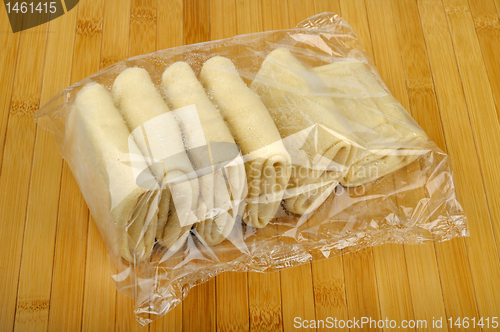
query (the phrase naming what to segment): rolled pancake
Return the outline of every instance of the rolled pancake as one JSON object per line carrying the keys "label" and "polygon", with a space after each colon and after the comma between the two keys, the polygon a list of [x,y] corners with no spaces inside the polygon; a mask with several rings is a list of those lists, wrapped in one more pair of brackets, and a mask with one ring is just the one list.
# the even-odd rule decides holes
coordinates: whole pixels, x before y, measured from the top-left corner
{"label": "rolled pancake", "polygon": [[157,90],[146,70],[136,67],[127,69],[118,75],[113,85],[112,92],[114,100],[134,137],[139,148],[145,156],[153,171],[162,191],[162,197],[160,203],[158,226],[156,236],[160,244],[164,245],[168,243],[163,239],[170,238],[170,234],[166,234],[168,219],[173,214],[169,212],[172,200],[175,204],[178,220],[183,227],[184,233],[188,231],[196,220],[196,210],[198,202],[199,191],[198,180],[185,150],[182,134],[178,124],[169,108]]}
{"label": "rolled pancake", "polygon": [[364,129],[355,133],[364,143],[365,149],[361,150],[345,177],[340,182],[345,186],[353,186],[365,184],[401,168],[413,162],[420,154],[418,145],[426,141],[427,137],[402,106],[385,88],[375,75],[365,63],[354,59],[345,59],[334,63],[314,68],[326,85],[338,112],[347,118],[362,125]]}
{"label": "rolled pancake", "polygon": [[[188,149],[188,154],[198,174],[201,195],[198,209],[200,222],[195,225],[195,229],[208,245],[214,245],[223,241],[230,233],[234,225],[238,212],[239,203],[243,200],[246,178],[245,171],[241,155],[229,130],[222,117],[211,101],[189,65],[184,62],[177,62],[168,67],[163,74],[162,83],[168,103],[174,108]],[[180,109],[194,104],[195,109]],[[225,174],[228,182],[226,185]]]}
{"label": "rolled pancake", "polygon": [[[76,177],[79,182],[88,181],[88,177],[97,172],[93,185],[98,188],[103,182],[109,194],[109,199],[99,198],[99,203],[109,202],[107,209],[111,214],[114,224],[119,254],[126,260],[133,263],[143,260],[149,257],[155,242],[159,196],[157,190],[148,190],[137,185],[130,162],[129,144],[136,144],[129,140],[130,131],[113,103],[112,97],[106,88],[96,83],[89,83],[79,91],[72,106],[67,121],[65,144],[67,153]],[[147,169],[147,164],[141,155],[143,167]],[[99,229],[107,229],[109,225],[103,225]]]}
{"label": "rolled pancake", "polygon": [[322,82],[318,75],[307,69],[286,49],[278,48],[270,53],[263,62],[260,69],[251,85],[252,89],[257,92],[268,109],[292,157],[293,169],[285,201],[287,208],[292,212],[299,214],[311,212],[319,206],[347,172],[349,166],[353,161],[357,153],[353,145],[358,145],[350,135],[354,124],[331,110],[335,107],[332,101],[318,93],[324,86],[317,85]]}
{"label": "rolled pancake", "polygon": [[220,111],[232,135],[244,154],[245,167],[247,180],[248,194],[245,200],[246,205],[242,218],[246,223],[258,228],[264,227],[267,223],[273,219],[278,209],[289,179],[291,159],[283,144],[279,133],[266,107],[255,93],[251,91],[239,75],[233,63],[227,58],[217,56],[210,59],[203,65],[200,75],[200,79]]}

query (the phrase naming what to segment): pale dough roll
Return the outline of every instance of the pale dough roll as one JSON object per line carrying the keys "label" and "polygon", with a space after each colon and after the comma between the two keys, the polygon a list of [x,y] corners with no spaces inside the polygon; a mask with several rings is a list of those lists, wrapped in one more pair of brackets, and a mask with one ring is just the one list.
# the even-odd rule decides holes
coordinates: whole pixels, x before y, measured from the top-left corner
{"label": "pale dough roll", "polygon": [[258,227],[264,227],[269,221],[273,219],[278,209],[290,176],[290,156],[282,144],[280,135],[266,107],[255,93],[249,89],[239,75],[233,63],[227,58],[216,56],[205,62],[200,74],[200,79],[220,111],[234,138],[244,154],[248,191],[243,219],[246,223]]}
{"label": "pale dough roll", "polygon": [[[213,245],[220,243],[228,236],[234,225],[237,216],[239,203],[243,199],[246,179],[244,166],[242,162],[227,165],[233,160],[241,156],[230,132],[222,117],[211,101],[189,65],[184,62],[177,62],[168,67],[163,74],[162,83],[168,103],[176,110],[180,125],[188,147],[188,154],[199,175],[198,179],[200,184],[201,198],[198,210],[200,222],[195,225],[196,230],[206,243]],[[184,110],[180,109],[194,104],[196,110]],[[223,174],[226,173],[228,181],[227,186]]]}
{"label": "pale dough roll", "polygon": [[[111,96],[104,86],[96,83],[89,83],[80,90],[72,106],[67,122],[67,130],[65,146],[76,177],[80,183],[88,181],[89,174],[97,173],[99,179],[103,181],[109,193],[109,205],[106,209],[111,213],[117,234],[116,238],[119,254],[129,262],[138,262],[149,257],[154,246],[158,212],[157,203],[159,196],[156,190],[147,190],[137,185],[130,163],[129,144],[135,144],[129,138],[130,132],[119,112],[115,107]],[[143,167],[147,170],[147,164],[142,156],[135,156],[143,159]],[[99,203],[108,201],[102,197],[96,199]],[[105,225],[99,229],[105,229],[111,226]],[[99,181],[95,181],[94,186],[99,186]]]}
{"label": "pale dough roll", "polygon": [[[356,124],[333,112],[333,102],[326,97],[316,93],[314,89],[321,90],[320,81],[318,75],[306,69],[287,49],[279,48],[270,53],[263,62],[260,69],[250,87],[259,94],[274,120],[282,138],[287,142],[286,146],[292,156],[293,169],[285,201],[287,208],[294,213],[301,214],[315,210],[323,201],[316,198],[325,196],[324,192],[333,189],[344,175],[358,152],[353,146],[359,143],[350,133]],[[325,159],[331,161],[330,165],[318,166],[316,160]],[[304,133],[308,133],[305,139],[300,138]],[[305,152],[306,156],[299,156],[300,152]],[[306,182],[310,190],[304,190]]]}
{"label": "pale dough roll", "polygon": [[355,133],[367,144],[369,151],[364,150],[352,164],[348,172],[341,182],[344,186],[353,186],[365,184],[401,168],[409,164],[419,157],[418,148],[411,149],[420,142],[426,141],[427,137],[397,100],[388,92],[369,69],[366,64],[360,61],[349,59],[318,67],[313,69],[324,81],[332,95],[332,99],[340,113],[351,120],[363,125],[366,130]]}
{"label": "pale dough roll", "polygon": [[[156,88],[146,70],[136,67],[126,69],[117,76],[113,85],[112,92],[115,103],[120,111],[133,135],[140,149],[146,157],[162,189],[158,227],[156,236],[160,244],[165,245],[164,239],[170,236],[166,233],[169,216],[173,216],[169,211],[172,201],[174,202],[180,223],[184,226],[191,225],[196,218],[195,214],[198,203],[199,187],[193,168],[185,150],[181,131],[169,108]],[[169,187],[164,187],[166,182]]]}

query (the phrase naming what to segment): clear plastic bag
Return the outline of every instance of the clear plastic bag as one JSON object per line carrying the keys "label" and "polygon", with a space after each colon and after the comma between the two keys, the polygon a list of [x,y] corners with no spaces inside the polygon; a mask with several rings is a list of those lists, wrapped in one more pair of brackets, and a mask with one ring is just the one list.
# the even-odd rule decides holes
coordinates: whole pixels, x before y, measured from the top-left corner
{"label": "clear plastic bag", "polygon": [[118,272],[113,277],[119,290],[134,298],[136,317],[141,324],[146,324],[169,311],[183,299],[192,287],[225,271],[270,271],[340,254],[341,249],[353,250],[388,243],[417,244],[468,235],[466,218],[457,199],[447,156],[426,135],[388,91],[349,25],[335,14],[325,13],[306,19],[295,29],[248,34],[222,40],[168,49],[122,61],[63,90],[35,115],[39,124],[54,133],[61,154],[71,168],[107,247],[110,257]]}

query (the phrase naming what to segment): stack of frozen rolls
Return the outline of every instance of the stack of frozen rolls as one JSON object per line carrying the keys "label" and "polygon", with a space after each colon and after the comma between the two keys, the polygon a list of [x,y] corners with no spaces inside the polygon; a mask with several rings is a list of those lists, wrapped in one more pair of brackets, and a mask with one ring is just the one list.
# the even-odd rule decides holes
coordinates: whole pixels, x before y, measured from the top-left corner
{"label": "stack of frozen rolls", "polygon": [[[293,173],[288,190],[307,187],[314,181],[322,189],[313,191],[306,190],[291,192],[291,197],[285,200],[289,211],[300,214],[310,212],[322,204],[327,197],[324,193],[338,183],[348,187],[366,184],[409,164],[419,156],[418,143],[427,140],[426,135],[415,123],[400,104],[387,91],[368,68],[364,62],[356,60],[344,60],[311,69],[307,68],[285,48],[278,48],[270,53],[264,61],[251,86],[260,96],[272,115],[289,150],[295,151],[298,149],[306,152],[309,159],[306,163],[300,158],[294,158],[294,167],[299,170],[306,167],[307,171]],[[301,138],[300,131],[307,131],[316,127],[313,140]],[[314,159],[320,160],[324,163],[332,162],[329,167],[317,168]],[[329,181],[323,179],[328,175]]]}
{"label": "stack of frozen rolls", "polygon": [[80,186],[90,206],[100,206],[93,213],[108,215],[109,225],[101,226],[111,228],[117,251],[128,262],[135,263],[148,259],[156,242],[169,250],[177,250],[183,246],[191,231],[206,245],[217,245],[229,238],[236,222],[240,217],[248,226],[263,228],[276,216],[282,201],[290,212],[306,216],[318,208],[339,184],[350,187],[372,182],[413,162],[423,151],[420,147],[427,139],[426,135],[392,96],[364,62],[354,59],[336,59],[333,63],[309,69],[286,48],[278,48],[267,55],[249,88],[242,78],[232,61],[220,56],[211,57],[203,65],[198,77],[187,62],[176,62],[165,68],[158,88],[144,68],[127,68],[117,76],[110,92],[100,84],[90,82],[80,90],[72,104],[66,123],[65,149]]}

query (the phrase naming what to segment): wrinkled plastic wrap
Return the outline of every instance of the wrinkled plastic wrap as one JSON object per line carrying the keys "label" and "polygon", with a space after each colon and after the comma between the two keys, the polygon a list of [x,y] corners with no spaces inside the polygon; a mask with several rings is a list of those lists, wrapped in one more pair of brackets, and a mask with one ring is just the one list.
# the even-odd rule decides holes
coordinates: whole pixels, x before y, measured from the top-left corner
{"label": "wrinkled plastic wrap", "polygon": [[468,234],[466,220],[456,195],[448,158],[426,135],[386,88],[349,25],[335,14],[324,13],[305,20],[295,29],[249,34],[223,40],[172,48],[122,61],[62,91],[36,114],[39,124],[54,133],[61,154],[72,170],[105,243],[117,272],[113,277],[119,290],[134,298],[138,322],[145,324],[166,313],[182,301],[191,288],[225,271],[270,271],[340,254],[342,249],[350,251],[386,243],[419,244],[431,241],[441,241]]}

